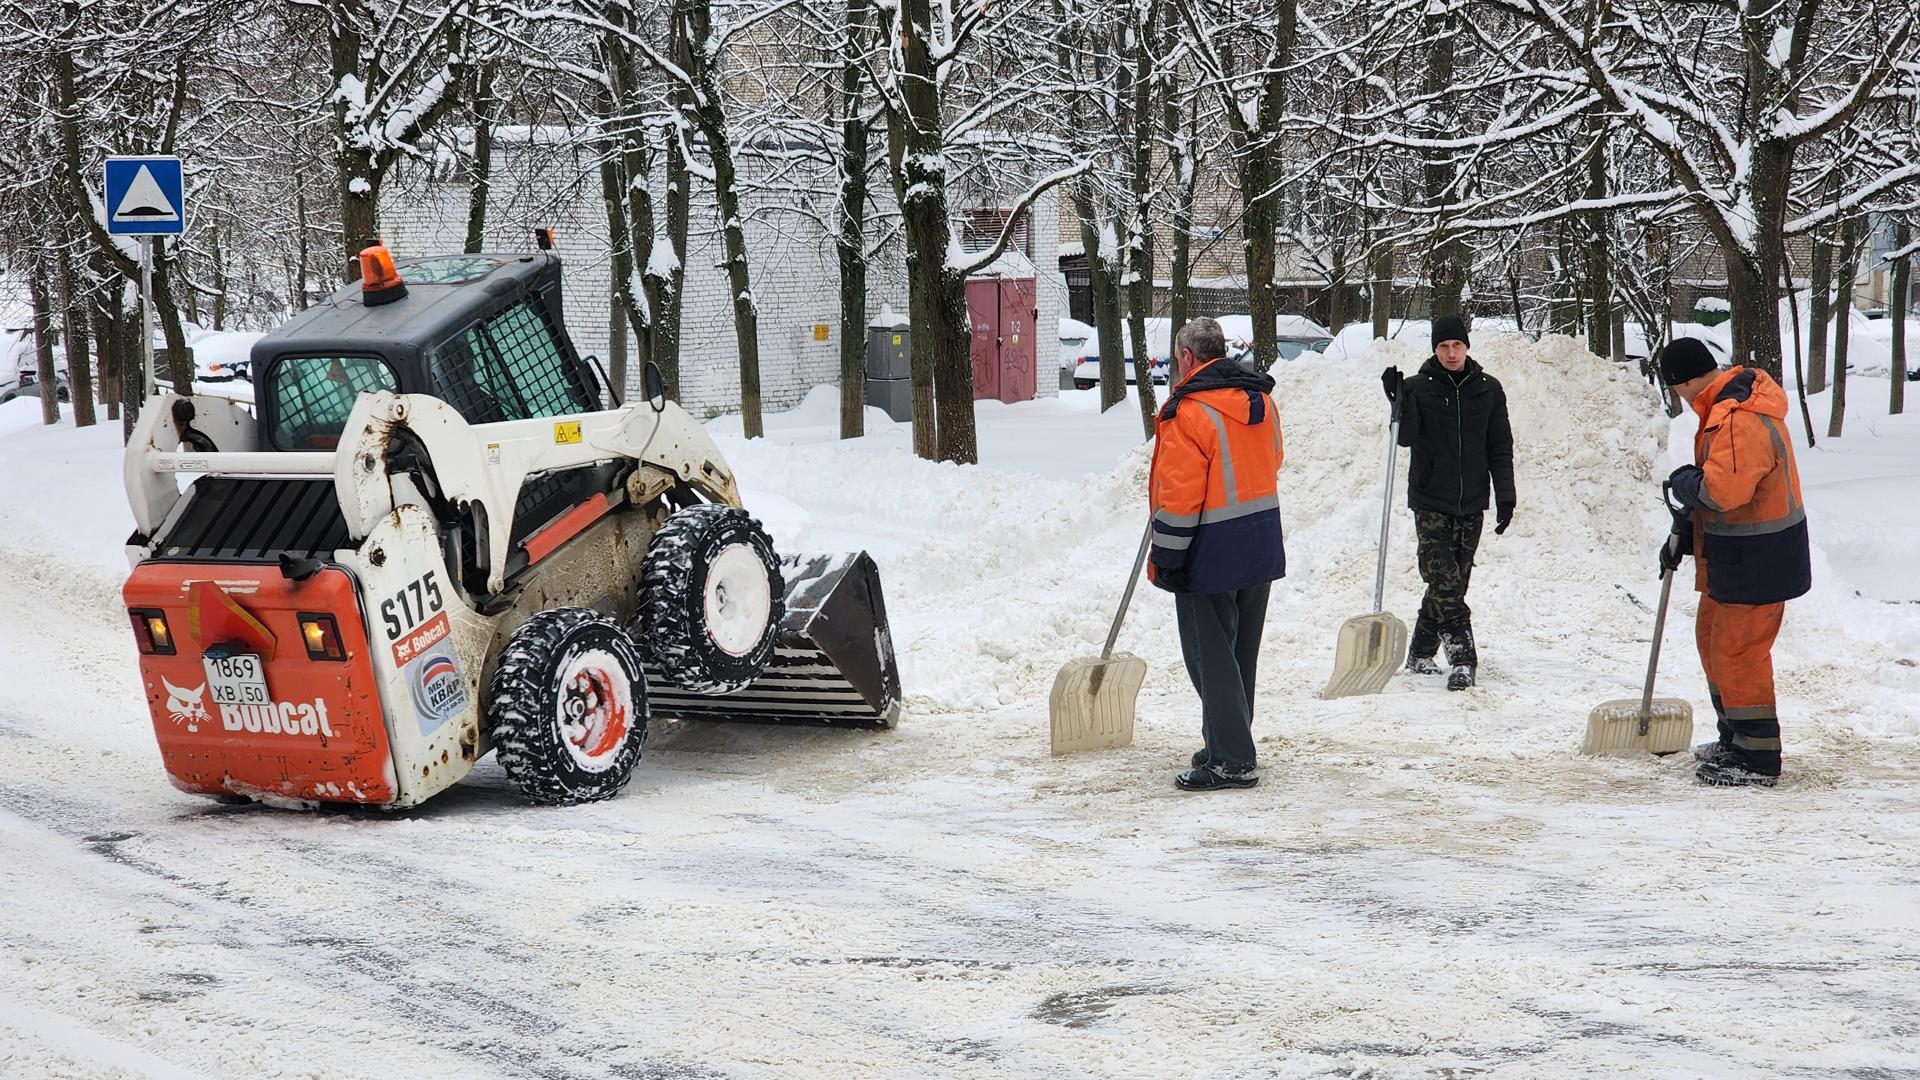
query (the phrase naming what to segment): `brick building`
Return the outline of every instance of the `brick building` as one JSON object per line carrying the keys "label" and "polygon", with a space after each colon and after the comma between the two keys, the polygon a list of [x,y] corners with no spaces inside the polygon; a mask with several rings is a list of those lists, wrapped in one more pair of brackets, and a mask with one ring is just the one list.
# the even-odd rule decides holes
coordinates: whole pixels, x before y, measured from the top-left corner
{"label": "brick building", "polygon": [[[815,387],[839,384],[839,262],[826,226],[836,177],[823,165],[810,177],[789,152],[777,156],[737,146],[751,285],[759,310],[762,403],[769,412],[790,408]],[[516,251],[531,248],[533,227],[553,226],[557,251],[565,263],[564,301],[569,332],[582,353],[606,358],[614,309],[607,221],[591,151],[563,128],[523,127],[498,130],[486,225],[487,250]],[[738,357],[729,284],[721,265],[723,248],[711,187],[695,179],[689,232],[680,360],[681,403],[699,417],[737,410],[739,398]],[[383,187],[380,217],[385,241],[400,255],[457,250],[464,244],[470,184],[457,165],[448,160],[413,165]],[[902,313],[908,308],[903,245],[884,173],[876,170],[871,196],[875,205],[869,240],[892,234],[868,268],[868,320],[885,304]],[[1049,195],[1033,205],[1031,227],[1022,231],[1022,253],[1040,268],[1057,265],[1058,201]],[[975,237],[965,226],[1020,193],[956,189],[950,193],[964,240]],[[1064,291],[1056,275],[1042,274],[1038,283],[1035,325],[1051,328],[1061,311]],[[1042,347],[1039,359],[1038,395],[1057,394],[1054,350]],[[754,189],[777,168],[784,187],[799,179],[811,192],[774,196]],[[637,353],[629,344],[629,388],[638,386]]]}

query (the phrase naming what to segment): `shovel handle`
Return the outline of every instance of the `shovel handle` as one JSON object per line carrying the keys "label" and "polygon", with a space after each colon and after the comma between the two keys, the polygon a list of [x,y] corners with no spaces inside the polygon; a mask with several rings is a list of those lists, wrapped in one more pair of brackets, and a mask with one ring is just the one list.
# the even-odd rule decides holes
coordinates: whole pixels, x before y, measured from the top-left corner
{"label": "shovel handle", "polygon": [[1103,663],[1110,658],[1133,595],[1150,546],[1152,534],[1152,522],[1150,518],[1141,539],[1134,563],[1119,605],[1111,625],[1101,656]]}
{"label": "shovel handle", "polygon": [[1645,736],[1649,732],[1651,723],[1651,708],[1658,663],[1671,590],[1673,570],[1662,570],[1662,589],[1656,615],[1648,666],[1638,718],[1638,735]]}
{"label": "shovel handle", "polygon": [[1140,573],[1145,561],[1151,541],[1153,525],[1151,517],[1143,533],[1130,575],[1101,654],[1101,663],[1093,670],[1087,690],[1090,695],[1097,694],[1103,682],[1107,661],[1111,658],[1112,652],[1135,590]]}
{"label": "shovel handle", "polygon": [[1384,611],[1384,584],[1386,569],[1386,557],[1389,534],[1397,448],[1397,432],[1400,420],[1401,399],[1397,395],[1392,404],[1390,419],[1382,516],[1377,566],[1374,612]]}

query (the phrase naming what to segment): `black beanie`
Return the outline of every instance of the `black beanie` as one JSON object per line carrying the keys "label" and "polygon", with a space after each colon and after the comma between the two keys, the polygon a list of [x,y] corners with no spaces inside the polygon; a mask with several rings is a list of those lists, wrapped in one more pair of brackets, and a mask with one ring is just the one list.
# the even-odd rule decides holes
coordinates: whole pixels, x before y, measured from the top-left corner
{"label": "black beanie", "polygon": [[1677,385],[1716,371],[1718,366],[1708,347],[1700,340],[1689,337],[1680,337],[1669,342],[1660,350],[1659,365],[1663,381],[1669,386]]}
{"label": "black beanie", "polygon": [[1434,320],[1432,324],[1431,337],[1431,345],[1436,348],[1443,341],[1456,340],[1471,346],[1466,323],[1458,315],[1446,315]]}

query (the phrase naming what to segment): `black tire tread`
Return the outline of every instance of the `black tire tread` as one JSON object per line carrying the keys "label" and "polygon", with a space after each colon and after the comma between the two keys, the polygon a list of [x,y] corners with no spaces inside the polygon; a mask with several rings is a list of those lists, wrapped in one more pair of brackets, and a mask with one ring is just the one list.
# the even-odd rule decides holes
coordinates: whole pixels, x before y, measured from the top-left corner
{"label": "black tire tread", "polygon": [[537,613],[515,630],[504,647],[488,688],[488,715],[497,759],[523,797],[541,805],[572,805],[611,798],[626,786],[640,757],[646,733],[645,689],[635,650],[635,719],[628,743],[620,752],[624,759],[595,778],[601,782],[586,786],[569,783],[558,768],[558,758],[567,751],[555,743],[551,701],[556,697],[556,664],[565,641],[581,630],[599,622],[631,645],[631,640],[616,621],[588,608],[562,608]]}

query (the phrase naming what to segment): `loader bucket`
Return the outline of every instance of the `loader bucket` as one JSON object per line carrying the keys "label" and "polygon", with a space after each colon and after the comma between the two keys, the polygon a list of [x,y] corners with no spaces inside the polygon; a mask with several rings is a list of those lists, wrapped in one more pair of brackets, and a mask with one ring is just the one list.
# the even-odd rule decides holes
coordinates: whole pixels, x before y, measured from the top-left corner
{"label": "loader bucket", "polygon": [[647,677],[652,712],[662,716],[744,722],[892,728],[900,714],[900,680],[876,564],[864,551],[847,554],[787,557],[781,571],[786,582],[785,613],[777,634],[773,660],[764,674],[738,691],[721,695],[703,696],[665,682],[650,670]]}

